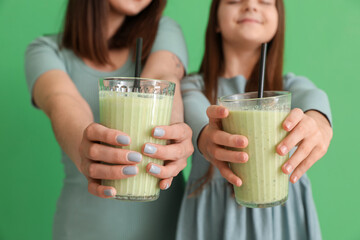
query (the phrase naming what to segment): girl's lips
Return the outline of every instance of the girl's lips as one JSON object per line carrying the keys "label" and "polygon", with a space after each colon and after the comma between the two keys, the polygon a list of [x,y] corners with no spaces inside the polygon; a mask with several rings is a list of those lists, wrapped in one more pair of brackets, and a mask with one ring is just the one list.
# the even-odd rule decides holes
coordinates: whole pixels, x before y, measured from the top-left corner
{"label": "girl's lips", "polygon": [[239,20],[238,23],[256,23],[260,24],[261,22],[258,20],[250,18],[246,18]]}

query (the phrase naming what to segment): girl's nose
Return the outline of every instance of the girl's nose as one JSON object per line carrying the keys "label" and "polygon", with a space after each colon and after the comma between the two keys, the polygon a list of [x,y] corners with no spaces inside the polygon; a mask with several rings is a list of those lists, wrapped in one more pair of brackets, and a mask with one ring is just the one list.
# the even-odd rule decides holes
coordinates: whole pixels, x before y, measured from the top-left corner
{"label": "girl's nose", "polygon": [[258,11],[257,6],[257,0],[245,0],[244,3],[243,7],[243,11],[248,12],[256,12]]}

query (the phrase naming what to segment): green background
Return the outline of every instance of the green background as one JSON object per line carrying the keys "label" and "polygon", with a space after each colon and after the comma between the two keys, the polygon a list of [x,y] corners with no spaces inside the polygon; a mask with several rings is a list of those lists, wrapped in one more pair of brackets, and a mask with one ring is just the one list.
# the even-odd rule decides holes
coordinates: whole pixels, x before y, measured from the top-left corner
{"label": "green background", "polygon": [[[319,87],[327,92],[331,102],[334,124],[334,137],[326,156],[311,168],[308,173],[312,181],[313,193],[319,216],[324,239],[360,239],[359,222],[360,209],[359,204],[359,158],[360,152],[358,123],[360,118],[358,97],[360,85],[359,71],[360,67],[360,0],[339,0],[286,0],[287,19],[285,71],[307,76]],[[1,178],[0,219],[0,239],[50,239],[53,215],[62,184],[63,168],[60,162],[60,152],[51,130],[51,126],[47,118],[42,112],[35,109],[30,105],[30,97],[24,80],[24,52],[28,43],[40,35],[57,32],[61,29],[66,0],[16,0],[0,0],[0,71],[1,75],[0,100],[1,107],[0,130],[0,154],[1,158],[0,173]],[[169,0],[165,13],[179,22],[183,29],[187,41],[190,58],[190,71],[197,71],[202,55],[205,29],[210,2],[209,0]]]}

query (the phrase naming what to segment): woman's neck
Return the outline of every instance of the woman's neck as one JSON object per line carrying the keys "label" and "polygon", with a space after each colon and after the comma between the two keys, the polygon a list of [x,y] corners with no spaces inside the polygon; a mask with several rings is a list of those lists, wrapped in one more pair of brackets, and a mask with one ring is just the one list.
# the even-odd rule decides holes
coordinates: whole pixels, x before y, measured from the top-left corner
{"label": "woman's neck", "polygon": [[245,46],[234,46],[223,42],[224,64],[224,70],[222,76],[226,78],[230,78],[235,76],[242,75],[247,79],[249,79],[254,68],[260,56],[261,47],[257,46],[251,46],[253,47]]}
{"label": "woman's neck", "polygon": [[110,6],[108,18],[107,34],[107,38],[110,39],[122,25],[124,23],[125,19],[126,16],[117,12],[113,9]]}

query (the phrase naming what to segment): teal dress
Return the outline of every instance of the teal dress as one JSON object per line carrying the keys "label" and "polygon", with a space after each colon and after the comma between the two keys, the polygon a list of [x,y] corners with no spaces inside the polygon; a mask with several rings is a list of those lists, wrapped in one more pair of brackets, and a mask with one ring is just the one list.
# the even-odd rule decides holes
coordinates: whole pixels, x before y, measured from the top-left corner
{"label": "teal dress", "polygon": [[[177,240],[193,239],[200,240],[303,240],[311,239],[316,240],[321,239],[321,233],[312,194],[309,178],[305,174],[296,184],[290,184],[288,199],[284,205],[270,208],[254,209],[239,206],[234,200],[232,187],[221,175],[219,171],[215,169],[213,178],[205,187],[202,192],[194,197],[188,197],[199,186],[198,181],[207,171],[210,164],[197,149],[197,140],[201,131],[208,123],[206,109],[210,104],[202,92],[204,88],[204,83],[201,74],[186,77],[182,82],[182,90],[185,112],[185,122],[190,125],[193,131],[193,142],[195,151],[192,157],[192,168],[186,188],[181,207],[177,230]],[[284,78],[284,90],[292,92],[292,108],[300,108],[304,111],[313,109],[323,113],[331,122],[331,114],[328,99],[325,93],[317,88],[314,84],[304,77],[300,77],[288,73]],[[237,76],[229,79],[219,78],[218,89],[218,96],[222,96],[245,92],[246,80],[243,76]]]}
{"label": "teal dress", "polygon": [[[117,239],[126,240],[152,239],[156,240],[161,239],[174,239],[179,209],[185,185],[180,175],[174,179],[172,186],[169,190],[161,192],[160,197],[157,201],[145,203],[127,202],[109,199],[102,199],[89,193],[87,189],[87,181],[66,154],[62,150],[62,161],[65,173],[62,190],[57,203],[53,227],[53,240],[100,240],[113,240]],[[95,122],[99,122],[99,109],[98,82],[99,78],[114,76],[133,76],[135,67],[131,54],[124,65],[119,69],[112,72],[103,72],[95,70],[89,67],[71,50],[59,47],[60,35],[52,35],[38,38],[28,46],[26,54],[26,77],[30,93],[39,76],[47,71],[54,69],[62,70],[68,74],[85,100],[87,101],[91,108],[94,116]],[[180,26],[168,17],[162,17],[154,44],[152,48],[152,52],[164,50],[174,53],[180,60],[186,70],[188,61],[187,51],[184,38]],[[49,161],[56,161],[56,159],[49,159]]]}

